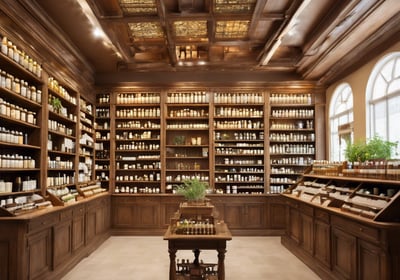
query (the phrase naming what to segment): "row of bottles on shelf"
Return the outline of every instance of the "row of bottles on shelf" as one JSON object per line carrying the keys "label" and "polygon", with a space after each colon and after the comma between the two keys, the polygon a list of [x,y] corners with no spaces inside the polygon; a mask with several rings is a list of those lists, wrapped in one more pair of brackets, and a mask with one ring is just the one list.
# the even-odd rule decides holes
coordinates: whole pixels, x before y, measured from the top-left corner
{"label": "row of bottles on shelf", "polygon": [[275,94],[271,94],[270,101],[271,104],[312,104],[312,98],[311,94],[279,94],[273,93]]}
{"label": "row of bottles on shelf", "polygon": [[31,124],[36,125],[37,121],[36,112],[31,111],[27,109],[9,102],[2,98],[0,98],[0,115]]}
{"label": "row of bottles on shelf", "polygon": [[56,157],[53,159],[49,157],[48,158],[48,168],[57,169],[73,169],[73,166],[74,164],[72,160],[62,160],[61,157]]}
{"label": "row of bottles on shelf", "polygon": [[81,131],[85,131],[92,134],[93,132],[94,134],[94,129],[92,127],[82,123],[81,124],[80,122],[79,127]]}
{"label": "row of bottles on shelf", "polygon": [[218,117],[262,117],[264,114],[263,110],[252,108],[248,108],[222,107],[219,107],[215,108],[215,116]]}
{"label": "row of bottles on shelf", "polygon": [[263,160],[259,159],[239,159],[225,158],[222,160],[217,160],[216,164],[229,165],[261,165],[263,164]]}
{"label": "row of bottles on shelf", "polygon": [[59,122],[58,121],[49,119],[48,122],[48,126],[49,130],[56,131],[54,132],[59,132],[69,136],[73,136],[74,132],[74,130],[66,125]]}
{"label": "row of bottles on shelf", "polygon": [[0,154],[0,168],[6,168],[27,169],[31,169],[36,168],[36,161],[32,156],[28,155],[21,155],[16,153],[14,154]]}
{"label": "row of bottles on shelf", "polygon": [[97,97],[97,103],[100,104],[109,104],[110,102],[110,95],[108,94],[98,94]]}
{"label": "row of bottles on shelf", "polygon": [[283,185],[270,185],[269,189],[269,193],[273,194],[280,193],[281,193],[285,191],[285,186]]}
{"label": "row of bottles on shelf", "polygon": [[52,175],[47,176],[47,187],[54,187],[73,184],[75,183],[75,173],[71,174],[62,174],[60,173],[56,176],[50,176]]}
{"label": "row of bottles on shelf", "polygon": [[116,136],[116,140],[140,140],[151,139],[158,140],[160,139],[160,135],[158,134],[153,134],[152,131],[144,131],[141,133],[136,133],[124,131],[120,134],[117,134]]}
{"label": "row of bottles on shelf", "polygon": [[219,173],[217,172],[224,173],[259,173],[264,173],[264,169],[260,168],[250,167],[242,167],[238,169],[234,168],[218,170],[218,169],[214,172]]}
{"label": "row of bottles on shelf", "polygon": [[160,145],[155,143],[137,142],[133,142],[129,144],[121,144],[116,146],[116,149],[119,150],[145,150],[149,151],[153,150],[157,151],[160,150]]}
{"label": "row of bottles on shelf", "polygon": [[237,104],[260,104],[264,103],[264,100],[263,93],[215,93],[214,100],[215,103]]}
{"label": "row of bottles on shelf", "polygon": [[168,114],[169,117],[206,117],[208,116],[208,112],[206,110],[202,109],[195,109],[185,108],[183,109],[175,110],[171,109]]}
{"label": "row of bottles on shelf", "polygon": [[159,129],[160,127],[160,123],[155,122],[151,121],[143,121],[135,120],[137,121],[133,121],[121,122],[117,123],[117,128],[131,128],[148,129],[146,128]]}
{"label": "row of bottles on shelf", "polygon": [[278,144],[274,145],[270,145],[270,153],[273,154],[313,154],[315,153],[315,149],[314,145],[310,144]]}
{"label": "row of bottles on shelf", "polygon": [[53,142],[52,136],[50,133],[48,136],[47,147],[48,151],[57,151],[69,153],[74,153],[75,151],[75,143],[74,141],[70,139],[65,137],[61,137],[57,142]]}
{"label": "row of bottles on shelf", "polygon": [[117,162],[117,169],[121,169],[125,170],[132,169],[141,170],[145,170],[160,169],[161,167],[161,163],[159,162],[154,162],[146,164],[144,163],[121,163]]}
{"label": "row of bottles on shelf", "polygon": [[132,108],[128,109],[117,109],[116,112],[116,117],[120,118],[135,117],[160,117],[161,113],[161,112],[160,108]]}
{"label": "row of bottles on shelf", "polygon": [[[145,160],[156,160],[160,159],[160,155],[154,154],[147,154],[149,155],[142,154],[144,155],[131,156],[127,156],[117,155],[116,158],[117,160],[128,161]],[[117,164],[117,169],[118,167],[118,162]]]}
{"label": "row of bottles on shelf", "polygon": [[13,76],[14,75],[10,74],[3,70],[0,70],[0,85],[1,87],[9,90],[35,102],[41,104],[42,100],[42,92],[40,89],[36,89],[36,87],[32,85],[29,85],[28,82]]}
{"label": "row of bottles on shelf", "polygon": [[313,133],[306,134],[296,133],[271,133],[270,138],[271,141],[315,141],[315,134]]}
{"label": "row of bottles on shelf", "polygon": [[167,129],[208,129],[208,123],[192,123],[194,122],[187,123],[183,123],[180,122],[176,123],[171,123],[167,124]]}
{"label": "row of bottles on shelf", "polygon": [[265,126],[264,125],[262,121],[244,120],[233,120],[229,121],[225,120],[226,121],[215,121],[213,126],[217,129],[224,129],[228,128],[228,129],[232,128],[239,129],[261,129]]}
{"label": "row of bottles on shelf", "polygon": [[160,94],[158,93],[150,93],[142,92],[140,93],[136,93],[118,94],[117,97],[117,104],[134,104],[153,103],[160,103]]}
{"label": "row of bottles on shelf", "polygon": [[312,118],[314,115],[314,110],[312,109],[278,109],[280,110],[274,109],[276,110],[272,110],[271,115],[272,117],[276,117],[281,118],[281,117],[290,118]]}
{"label": "row of bottles on shelf", "polygon": [[11,41],[5,36],[3,38],[2,36],[1,52],[20,65],[28,71],[32,73],[39,78],[41,78],[42,74],[42,65],[32,58],[22,50],[21,50]]}
{"label": "row of bottles on shelf", "polygon": [[276,183],[280,184],[281,183],[290,184],[294,184],[298,181],[297,180],[289,177],[271,177],[270,179],[270,183]]}
{"label": "row of bottles on shelf", "polygon": [[273,121],[272,120],[270,129],[290,130],[309,129],[313,129],[314,127],[314,123],[312,120],[308,120],[306,121],[299,121],[295,123],[282,123]]}
{"label": "row of bottles on shelf", "polygon": [[134,187],[126,186],[116,186],[115,191],[115,193],[131,193],[137,194],[135,193],[148,194],[156,194],[161,192],[160,188],[158,187],[142,187],[132,186]]}
{"label": "row of bottles on shelf", "polygon": [[225,176],[219,175],[220,176],[216,176],[215,181],[218,182],[261,182],[265,179],[264,178],[263,176],[252,175],[232,174],[226,174]]}
{"label": "row of bottles on shelf", "polygon": [[61,85],[55,78],[51,77],[49,77],[48,80],[48,85],[49,89],[56,93],[71,103],[75,105],[77,105],[77,101],[76,97],[71,95],[66,88]]}
{"label": "row of bottles on shelf", "polygon": [[87,102],[84,99],[80,98],[80,103],[81,117],[84,116],[86,116],[86,113],[90,115],[93,115],[93,105]]}
{"label": "row of bottles on shelf", "polygon": [[271,174],[295,174],[302,173],[297,171],[292,168],[286,167],[282,167],[278,168],[276,167],[272,167],[271,170]]}
{"label": "row of bottles on shelf", "polygon": [[96,163],[95,166],[95,170],[97,171],[108,170],[110,169],[110,165],[108,164],[102,164]]}
{"label": "row of bottles on shelf", "polygon": [[36,190],[37,188],[37,180],[28,176],[22,179],[21,176],[17,176],[16,178],[15,176],[14,182],[10,181],[6,181],[9,179],[4,179],[0,178],[0,193],[7,193],[16,192],[29,191]]}
{"label": "row of bottles on shelf", "polygon": [[236,132],[232,134],[217,132],[215,132],[215,136],[214,139],[218,141],[225,140],[264,140],[264,132],[255,133],[249,132]]}
{"label": "row of bottles on shelf", "polygon": [[262,155],[264,154],[264,150],[262,149],[239,149],[228,147],[226,148],[216,148],[216,154],[219,155]]}
{"label": "row of bottles on shelf", "polygon": [[[183,174],[179,174],[177,175],[167,175],[166,177],[166,181],[171,182],[182,182],[186,180],[198,179],[200,181],[204,182],[208,182],[209,180],[209,176],[204,174],[195,174],[187,175]],[[170,188],[169,186],[168,190]]]}
{"label": "row of bottles on shelf", "polygon": [[96,147],[96,151],[95,153],[96,159],[109,159],[110,157],[110,151],[108,149],[104,149],[103,147],[103,143],[95,143]]}
{"label": "row of bottles on shelf", "polygon": [[271,164],[288,165],[311,165],[313,162],[313,158],[311,157],[285,157],[283,158],[275,159],[271,159]]}
{"label": "row of bottles on shelf", "polygon": [[11,130],[4,127],[0,127],[0,142],[3,142],[15,144],[28,144],[28,134],[24,132],[16,130]]}
{"label": "row of bottles on shelf", "polygon": [[177,162],[175,166],[176,169],[179,170],[200,170],[201,168],[201,167],[200,163],[196,162]]}
{"label": "row of bottles on shelf", "polygon": [[161,179],[161,175],[162,174],[153,172],[154,173],[144,174],[126,175],[122,175],[116,176],[116,181],[121,181],[119,182],[128,181],[160,181]]}
{"label": "row of bottles on shelf", "polygon": [[205,92],[201,92],[197,91],[199,92],[188,92],[182,93],[184,92],[178,93],[169,93],[167,97],[167,103],[208,103],[209,101],[209,93]]}
{"label": "row of bottles on shelf", "polygon": [[[110,140],[110,134],[111,136],[110,132],[104,133],[104,134],[98,131],[96,131],[96,139],[99,140]],[[101,143],[97,143],[95,144],[99,144]]]}
{"label": "row of bottles on shelf", "polygon": [[99,118],[109,118],[110,116],[110,109],[108,108],[96,108],[96,117]]}
{"label": "row of bottles on shelf", "polygon": [[226,185],[225,188],[225,193],[228,194],[236,194],[240,193],[253,194],[262,194],[263,192],[264,187],[263,185],[253,184],[249,185],[248,184],[244,185]]}

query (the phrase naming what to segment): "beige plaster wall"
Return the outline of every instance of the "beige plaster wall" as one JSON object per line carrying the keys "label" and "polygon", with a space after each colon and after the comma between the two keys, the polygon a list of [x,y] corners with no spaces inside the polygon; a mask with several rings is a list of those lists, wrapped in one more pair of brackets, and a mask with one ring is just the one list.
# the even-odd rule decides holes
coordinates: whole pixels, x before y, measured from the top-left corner
{"label": "beige plaster wall", "polygon": [[396,51],[400,51],[400,42],[393,46],[388,49],[383,53],[377,57],[372,59],[366,64],[351,74],[347,76],[343,79],[329,86],[326,92],[326,105],[327,103],[326,118],[327,121],[326,126],[327,156],[329,156],[330,142],[330,138],[329,134],[330,130],[329,115],[329,110],[332,97],[333,93],[338,85],[342,83],[348,83],[351,87],[353,92],[354,118],[354,139],[366,139],[366,90],[369,76],[375,65],[378,61],[388,53]]}

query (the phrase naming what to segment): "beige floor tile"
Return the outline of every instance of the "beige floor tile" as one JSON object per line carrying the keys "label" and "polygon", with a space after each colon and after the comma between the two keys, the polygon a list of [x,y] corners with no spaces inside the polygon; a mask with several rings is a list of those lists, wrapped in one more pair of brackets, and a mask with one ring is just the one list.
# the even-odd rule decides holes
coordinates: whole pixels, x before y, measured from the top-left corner
{"label": "beige floor tile", "polygon": [[[90,280],[94,279],[99,280],[126,280],[168,280],[169,260],[167,244],[161,237],[123,236],[113,236],[106,241],[94,252],[88,257],[83,260],[61,280]],[[284,247],[280,243],[280,237],[235,237],[227,243],[227,252],[225,262],[226,280],[262,280],[266,279],[273,280],[286,280],[299,279],[316,280],[320,278]],[[206,262],[217,263],[216,251],[202,251],[199,258]],[[177,251],[177,258],[193,260],[193,253],[189,251]]]}

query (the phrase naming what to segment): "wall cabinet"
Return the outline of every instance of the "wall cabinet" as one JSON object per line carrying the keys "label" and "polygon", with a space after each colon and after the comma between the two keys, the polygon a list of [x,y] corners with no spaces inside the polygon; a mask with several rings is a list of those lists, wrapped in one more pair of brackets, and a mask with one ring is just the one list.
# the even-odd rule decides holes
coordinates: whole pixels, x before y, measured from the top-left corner
{"label": "wall cabinet", "polygon": [[307,166],[311,165],[316,156],[315,141],[315,131],[314,127],[315,121],[315,110],[314,106],[313,95],[309,93],[271,93],[269,100],[270,111],[269,122],[270,164],[270,192],[275,193],[279,193],[297,182],[305,170]]}
{"label": "wall cabinet", "polygon": [[161,142],[160,122],[161,118],[160,97],[159,93],[132,92],[134,93],[118,93],[116,97],[115,116],[115,181],[115,191],[125,193],[161,193]]}

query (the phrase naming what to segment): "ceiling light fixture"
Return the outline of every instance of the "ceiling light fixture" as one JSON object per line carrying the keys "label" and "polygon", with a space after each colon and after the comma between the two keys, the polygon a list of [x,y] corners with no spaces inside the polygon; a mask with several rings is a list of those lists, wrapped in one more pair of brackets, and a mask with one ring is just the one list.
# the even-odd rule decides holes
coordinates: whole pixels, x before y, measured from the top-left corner
{"label": "ceiling light fixture", "polygon": [[281,44],[282,42],[282,38],[288,33],[289,33],[292,28],[296,25],[297,21],[297,19],[301,13],[311,1],[312,0],[304,0],[301,4],[300,6],[293,15],[289,22],[282,31],[277,38],[272,46],[267,53],[263,56],[261,64],[263,66],[267,65],[270,60]]}

